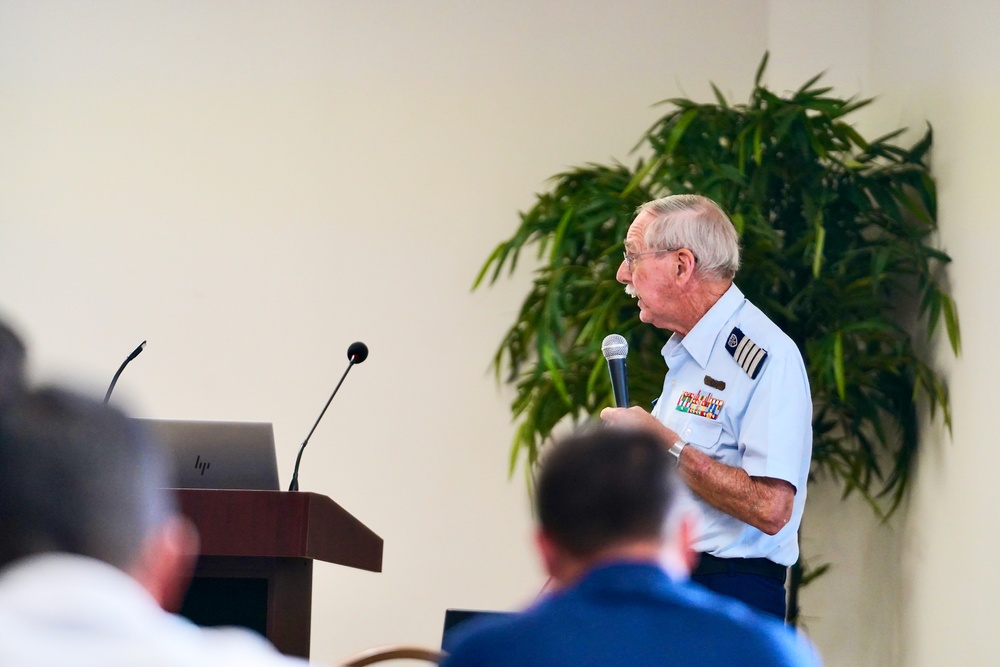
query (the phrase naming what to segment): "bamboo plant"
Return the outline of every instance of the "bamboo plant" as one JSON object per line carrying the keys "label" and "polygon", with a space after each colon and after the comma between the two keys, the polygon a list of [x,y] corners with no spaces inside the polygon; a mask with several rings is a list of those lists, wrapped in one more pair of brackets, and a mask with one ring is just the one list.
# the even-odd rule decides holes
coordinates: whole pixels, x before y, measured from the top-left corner
{"label": "bamboo plant", "polygon": [[532,249],[538,255],[533,284],[492,360],[499,378],[517,387],[511,410],[517,425],[509,459],[512,473],[523,460],[529,472],[557,425],[591,417],[614,401],[600,345],[607,333],[618,332],[628,340],[630,392],[633,404],[648,406],[659,393],[665,370],[659,350],[670,334],[640,322],[634,302],[615,279],[626,231],[639,204],[671,193],[698,193],[714,199],[730,214],[742,241],[743,265],[735,280],[745,294],[797,343],[807,364],[814,404],[813,475],[827,474],[842,484],[845,496],[858,491],[881,517],[891,514],[906,495],[920,443],[918,408],[921,403],[951,427],[946,383],[930,363],[927,342],[942,323],[954,354],[959,353],[960,337],[957,312],[944,284],[943,268],[951,259],[936,246],[936,190],[929,166],[930,128],[909,148],[895,144],[905,127],[873,140],[865,139],[846,118],[873,100],[837,97],[814,76],[797,90],[782,96],[764,86],[765,54],[747,104],[733,104],[713,85],[715,99],[708,103],[679,98],[662,101],[667,110],[633,148],[634,164],[588,164],[556,175],[521,219],[513,236],[497,245],[475,280],[474,289],[516,270],[521,251]]}

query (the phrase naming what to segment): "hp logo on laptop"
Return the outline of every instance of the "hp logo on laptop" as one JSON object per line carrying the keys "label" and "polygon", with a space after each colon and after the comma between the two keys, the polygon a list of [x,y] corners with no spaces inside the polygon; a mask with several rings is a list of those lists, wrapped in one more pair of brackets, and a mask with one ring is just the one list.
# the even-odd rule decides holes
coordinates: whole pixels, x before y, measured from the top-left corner
{"label": "hp logo on laptop", "polygon": [[201,475],[203,476],[206,470],[210,467],[210,461],[201,461],[200,454],[196,459],[194,467],[199,470]]}

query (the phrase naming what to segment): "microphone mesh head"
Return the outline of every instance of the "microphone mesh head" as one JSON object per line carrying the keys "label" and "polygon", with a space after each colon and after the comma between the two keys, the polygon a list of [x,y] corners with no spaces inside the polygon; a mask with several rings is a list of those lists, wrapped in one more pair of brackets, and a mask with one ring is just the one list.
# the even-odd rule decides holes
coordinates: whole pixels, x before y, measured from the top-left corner
{"label": "microphone mesh head", "polygon": [[611,334],[606,336],[602,343],[602,352],[606,360],[626,358],[628,350],[628,344],[625,338],[618,334]]}
{"label": "microphone mesh head", "polygon": [[369,353],[367,345],[359,341],[350,345],[347,352],[348,359],[353,363],[362,363],[367,357]]}

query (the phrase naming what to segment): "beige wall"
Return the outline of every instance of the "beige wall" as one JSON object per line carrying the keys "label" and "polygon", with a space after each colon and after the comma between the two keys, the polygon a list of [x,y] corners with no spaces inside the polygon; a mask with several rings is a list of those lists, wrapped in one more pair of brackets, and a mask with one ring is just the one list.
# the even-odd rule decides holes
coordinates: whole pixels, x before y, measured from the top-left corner
{"label": "beige wall", "polygon": [[950,663],[991,664],[1000,645],[995,623],[996,600],[1000,593],[1000,575],[994,569],[975,566],[976,559],[991,560],[1000,554],[1000,540],[995,519],[1000,493],[993,471],[991,453],[996,439],[986,423],[995,395],[989,381],[1000,373],[1000,366],[994,353],[999,313],[988,294],[993,290],[993,250],[1000,241],[1000,229],[991,218],[1000,207],[995,146],[1000,145],[1000,88],[995,68],[1000,59],[1000,7],[994,3],[946,3],[923,0],[911,3],[875,3],[874,34],[885,35],[873,50],[873,83],[887,91],[886,103],[905,123],[916,127],[929,120],[935,131],[934,165],[938,176],[942,243],[955,259],[949,274],[963,321],[963,353],[953,363],[943,346],[938,356],[949,371],[954,411],[954,436],[933,442],[923,460],[910,519],[906,524],[904,636],[904,664],[920,667]]}
{"label": "beige wall", "polygon": [[553,173],[588,160],[622,159],[660,112],[650,105],[680,92],[706,98],[709,78],[743,98],[766,40],[764,0],[703,3],[694,0],[600,3],[579,1],[427,2],[248,2],[200,1],[68,2],[0,1],[0,308],[30,340],[35,379],[69,378],[101,395],[118,363],[143,338],[150,344],[121,379],[114,399],[149,417],[264,420],[274,422],[282,479],[287,480],[295,452],[346,365],[346,348],[354,339],[368,342],[372,356],[352,372],[305,453],[301,487],[331,496],[386,539],[384,572],[376,575],[319,564],[315,571],[314,656],[329,662],[370,645],[397,641],[437,643],[445,607],[512,608],[532,599],[544,581],[533,557],[523,483],[506,479],[509,395],[497,389],[486,367],[505,327],[513,319],[528,275],[472,295],[468,291],[479,265]]}
{"label": "beige wall", "polygon": [[911,138],[931,123],[935,133],[933,164],[938,184],[941,245],[954,259],[949,276],[963,324],[963,353],[954,361],[944,341],[936,340],[937,360],[950,382],[954,427],[950,438],[937,423],[928,426],[912,502],[886,527],[875,526],[856,503],[841,504],[828,489],[813,493],[806,535],[815,552],[836,563],[836,570],[806,593],[807,608],[823,608],[813,628],[830,664],[901,665],[917,667],[946,664],[992,664],[998,648],[994,602],[1000,591],[1000,575],[975,561],[990,561],[1000,550],[994,518],[998,493],[989,453],[993,439],[983,419],[994,397],[989,383],[1000,371],[991,341],[997,328],[997,310],[983,293],[992,289],[992,253],[1000,234],[989,216],[1000,206],[995,153],[1000,137],[996,120],[1000,107],[1000,88],[994,69],[1000,60],[1000,7],[993,3],[946,3],[938,0],[886,1],[773,0],[769,5],[769,48],[789,84],[827,68],[829,82],[879,99],[864,115],[862,126],[871,136],[908,125]]}

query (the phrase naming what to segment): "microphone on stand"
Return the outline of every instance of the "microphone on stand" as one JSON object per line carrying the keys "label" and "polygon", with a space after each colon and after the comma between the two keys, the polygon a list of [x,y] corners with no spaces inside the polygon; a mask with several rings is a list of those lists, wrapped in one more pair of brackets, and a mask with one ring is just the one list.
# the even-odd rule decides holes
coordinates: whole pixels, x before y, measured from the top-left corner
{"label": "microphone on stand", "polygon": [[346,369],[316,421],[303,442],[298,452],[294,467],[292,478],[289,487],[288,491],[299,491],[298,478],[298,474],[301,458],[304,450],[309,440],[319,423],[347,375],[347,374],[355,364],[360,364],[367,358],[369,351],[367,346],[362,342],[355,342],[350,345],[347,351],[349,363]]}
{"label": "microphone on stand", "polygon": [[616,407],[629,407],[627,372],[625,360],[628,350],[628,344],[625,338],[618,334],[610,334],[602,341],[602,352],[607,361]]}
{"label": "microphone on stand", "polygon": [[104,404],[108,403],[109,399],[119,377],[127,365],[143,351],[147,343],[145,340],[132,351],[120,366],[114,375],[104,398]]}

